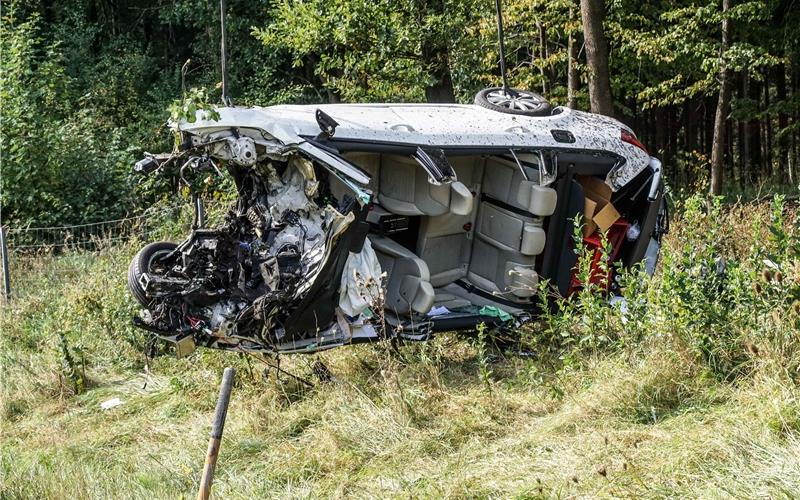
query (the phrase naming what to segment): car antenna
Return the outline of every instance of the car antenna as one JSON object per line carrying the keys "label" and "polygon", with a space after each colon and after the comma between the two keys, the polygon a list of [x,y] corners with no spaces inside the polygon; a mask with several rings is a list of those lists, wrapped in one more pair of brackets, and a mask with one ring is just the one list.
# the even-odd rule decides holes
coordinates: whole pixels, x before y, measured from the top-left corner
{"label": "car antenna", "polygon": [[495,0],[497,28],[499,42],[500,60],[500,68],[502,80],[503,91],[506,95],[510,95],[512,93],[509,86],[507,76],[505,64],[505,51],[501,4],[501,0]]}
{"label": "car antenna", "polygon": [[222,80],[221,97],[224,106],[229,106],[232,104],[228,95],[227,68],[227,54],[226,31],[226,7],[225,0],[220,0],[220,15],[221,37],[221,76]]}

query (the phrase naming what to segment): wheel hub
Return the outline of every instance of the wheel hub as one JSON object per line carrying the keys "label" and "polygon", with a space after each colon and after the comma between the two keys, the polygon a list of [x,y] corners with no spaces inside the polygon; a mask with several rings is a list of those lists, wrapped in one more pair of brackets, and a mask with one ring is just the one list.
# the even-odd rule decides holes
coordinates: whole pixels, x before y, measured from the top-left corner
{"label": "wheel hub", "polygon": [[542,101],[538,96],[522,91],[498,89],[488,93],[486,97],[489,102],[499,107],[515,110],[528,111],[537,109],[541,107]]}

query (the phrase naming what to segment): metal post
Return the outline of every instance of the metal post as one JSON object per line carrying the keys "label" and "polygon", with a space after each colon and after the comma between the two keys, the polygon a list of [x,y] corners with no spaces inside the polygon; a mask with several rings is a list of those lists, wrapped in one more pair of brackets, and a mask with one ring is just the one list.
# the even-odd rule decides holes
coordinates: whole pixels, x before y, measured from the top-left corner
{"label": "metal post", "polygon": [[226,367],[223,373],[219,396],[217,403],[206,457],[203,471],[197,496],[197,500],[206,500],[209,498],[223,431],[235,373],[234,368]]}
{"label": "metal post", "polygon": [[224,106],[229,106],[228,96],[227,73],[227,54],[226,31],[226,13],[225,0],[220,0],[220,10],[221,32],[221,65],[222,87],[222,91],[221,95]]}
{"label": "metal post", "polygon": [[199,193],[192,192],[193,213],[192,230],[199,229],[205,226],[206,215],[205,212],[204,203],[202,197]]}
{"label": "metal post", "polygon": [[505,51],[501,4],[500,5],[500,0],[495,0],[496,13],[497,19],[497,29],[499,42],[500,60],[500,66],[504,93],[509,94],[509,88],[506,71],[505,62]]}
{"label": "metal post", "polygon": [[11,293],[9,267],[9,261],[7,243],[7,231],[5,227],[0,226],[0,252],[2,255],[3,288],[3,294],[4,302],[7,303],[10,301]]}

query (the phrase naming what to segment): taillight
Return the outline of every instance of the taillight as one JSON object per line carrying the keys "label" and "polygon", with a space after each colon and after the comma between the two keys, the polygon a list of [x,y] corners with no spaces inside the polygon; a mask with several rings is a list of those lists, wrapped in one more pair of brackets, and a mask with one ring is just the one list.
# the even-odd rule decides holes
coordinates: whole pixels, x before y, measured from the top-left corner
{"label": "taillight", "polygon": [[643,144],[639,141],[633,133],[625,129],[621,129],[621,139],[622,141],[633,145],[643,150],[644,152],[649,154],[647,150]]}

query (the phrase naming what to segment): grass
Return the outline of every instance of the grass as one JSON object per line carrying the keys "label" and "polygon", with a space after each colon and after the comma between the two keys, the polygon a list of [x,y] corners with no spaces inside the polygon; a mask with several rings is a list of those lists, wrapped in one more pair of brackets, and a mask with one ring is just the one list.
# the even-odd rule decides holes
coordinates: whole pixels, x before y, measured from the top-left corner
{"label": "grass", "polygon": [[[134,308],[125,291],[125,270],[137,244],[25,263],[25,283],[16,300],[0,312],[3,382],[0,498],[191,498],[196,492],[222,369],[229,364],[238,369],[213,490],[217,498],[290,497],[506,497],[529,498],[592,497],[800,497],[800,394],[796,364],[800,338],[792,302],[762,292],[754,293],[752,282],[739,283],[737,271],[761,283],[752,263],[765,257],[749,243],[766,240],[769,206],[726,207],[715,219],[698,212],[708,224],[728,224],[721,252],[743,264],[730,272],[736,303],[726,309],[722,299],[708,311],[689,301],[699,292],[677,274],[693,272],[681,263],[683,244],[689,245],[701,262],[705,239],[685,240],[688,233],[703,232],[689,205],[666,247],[663,273],[642,294],[651,306],[622,324],[617,312],[593,303],[571,304],[558,317],[519,333],[534,350],[533,357],[510,354],[470,338],[449,334],[423,344],[354,346],[311,356],[283,357],[281,368],[311,380],[311,363],[320,359],[330,368],[335,380],[309,387],[256,361],[204,349],[184,360],[162,355],[146,365],[142,352],[147,338],[128,323]],[[740,313],[742,306],[757,320],[720,326]],[[123,405],[104,412],[99,404],[117,396]],[[745,359],[724,373],[718,359]],[[586,325],[605,325],[602,332],[585,332]],[[76,392],[75,377],[83,378],[85,390]],[[72,355],[71,367],[65,367],[64,348]],[[785,272],[787,287],[798,276]],[[667,276],[668,263],[676,274]]]}

